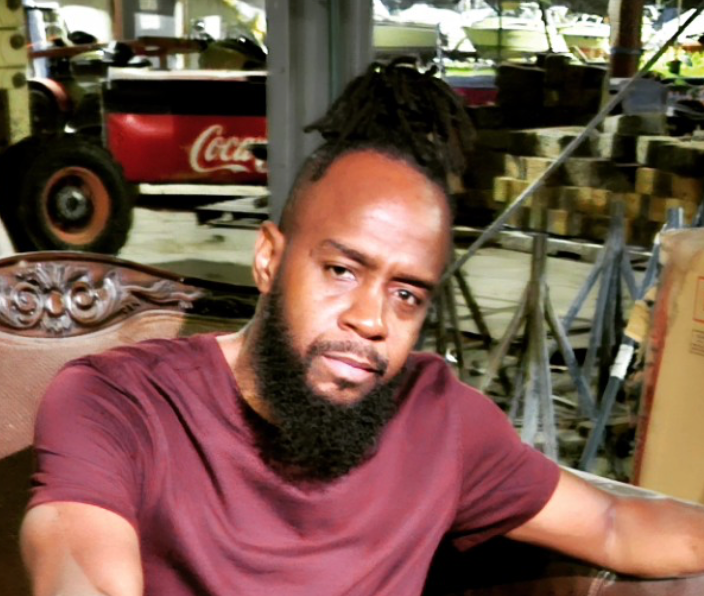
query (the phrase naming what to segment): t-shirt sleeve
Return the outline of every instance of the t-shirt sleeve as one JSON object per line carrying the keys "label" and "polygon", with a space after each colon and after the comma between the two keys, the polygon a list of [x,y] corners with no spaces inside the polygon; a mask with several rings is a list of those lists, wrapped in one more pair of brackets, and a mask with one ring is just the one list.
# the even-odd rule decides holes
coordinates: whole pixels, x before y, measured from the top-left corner
{"label": "t-shirt sleeve", "polygon": [[137,400],[120,390],[106,375],[92,367],[86,359],[65,367],[52,382],[40,405],[35,428],[35,448],[38,466],[33,478],[32,494],[29,507],[49,502],[66,501],[95,505],[117,513],[136,527],[142,482],[144,453],[148,448],[143,413]]}
{"label": "t-shirt sleeve", "polygon": [[461,548],[469,548],[494,536],[507,533],[530,519],[540,511],[550,498],[556,487],[559,477],[559,466],[531,447],[523,443],[506,416],[492,401],[471,389],[467,389],[464,396],[459,397],[460,418],[464,421],[459,430],[462,468],[462,486],[455,522],[452,530],[456,535],[456,544]]}

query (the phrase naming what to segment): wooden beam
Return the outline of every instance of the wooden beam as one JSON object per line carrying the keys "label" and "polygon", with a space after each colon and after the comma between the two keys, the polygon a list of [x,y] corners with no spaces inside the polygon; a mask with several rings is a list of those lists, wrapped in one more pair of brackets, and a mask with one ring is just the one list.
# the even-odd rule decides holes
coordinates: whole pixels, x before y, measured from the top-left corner
{"label": "wooden beam", "polygon": [[642,46],[641,39],[641,31],[644,6],[644,0],[609,0],[609,17],[611,24],[611,36],[610,43],[611,47],[610,68],[612,77],[632,77],[638,70]]}
{"label": "wooden beam", "polygon": [[124,11],[123,0],[112,0],[112,31],[114,40],[124,40]]}

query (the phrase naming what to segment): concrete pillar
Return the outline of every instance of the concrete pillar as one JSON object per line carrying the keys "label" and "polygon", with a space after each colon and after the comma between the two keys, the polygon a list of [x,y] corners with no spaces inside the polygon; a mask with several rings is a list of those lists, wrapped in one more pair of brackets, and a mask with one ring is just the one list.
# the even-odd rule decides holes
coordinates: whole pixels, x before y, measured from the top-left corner
{"label": "concrete pillar", "polygon": [[641,32],[644,4],[644,0],[609,0],[609,17],[611,25],[611,40],[610,73],[612,77],[631,77],[637,72],[641,53]]}
{"label": "concrete pillar", "polygon": [[317,133],[303,134],[303,127],[322,116],[349,80],[362,73],[372,59],[372,0],[349,1],[345,0],[267,0],[268,87],[267,94],[269,188],[271,192],[270,210],[273,220],[278,220],[295,173],[304,159],[322,141]]}
{"label": "concrete pillar", "polygon": [[29,136],[31,131],[28,90],[26,76],[28,58],[27,49],[27,40],[24,34],[24,13],[21,0],[0,0],[0,149],[17,142],[23,138]]}

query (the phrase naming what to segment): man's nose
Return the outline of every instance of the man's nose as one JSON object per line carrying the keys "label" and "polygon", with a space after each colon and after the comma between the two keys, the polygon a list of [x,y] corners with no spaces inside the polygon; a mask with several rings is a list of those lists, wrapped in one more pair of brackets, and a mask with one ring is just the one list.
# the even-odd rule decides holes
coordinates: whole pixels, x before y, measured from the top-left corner
{"label": "man's nose", "polygon": [[340,322],[342,327],[353,331],[365,339],[376,341],[385,339],[388,332],[386,320],[386,297],[383,289],[377,286],[367,287],[363,284],[351,295],[351,302],[348,307],[341,315]]}

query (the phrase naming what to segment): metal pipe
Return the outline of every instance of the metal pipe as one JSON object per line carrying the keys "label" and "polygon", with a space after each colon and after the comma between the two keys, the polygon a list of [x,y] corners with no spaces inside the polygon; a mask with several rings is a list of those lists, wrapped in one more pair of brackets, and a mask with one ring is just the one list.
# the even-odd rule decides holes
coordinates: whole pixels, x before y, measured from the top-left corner
{"label": "metal pipe", "polygon": [[[601,402],[596,422],[590,433],[579,463],[579,469],[586,471],[591,470],[609,418],[614,407],[616,398],[624,382],[638,342],[626,336],[621,343],[619,350],[611,368],[610,375]],[[636,296],[638,300],[643,299],[649,288],[656,278],[659,266],[660,245],[660,236],[657,235],[643,278],[641,285]],[[683,227],[683,210],[681,208],[668,210],[668,222],[663,229],[678,229]]]}

